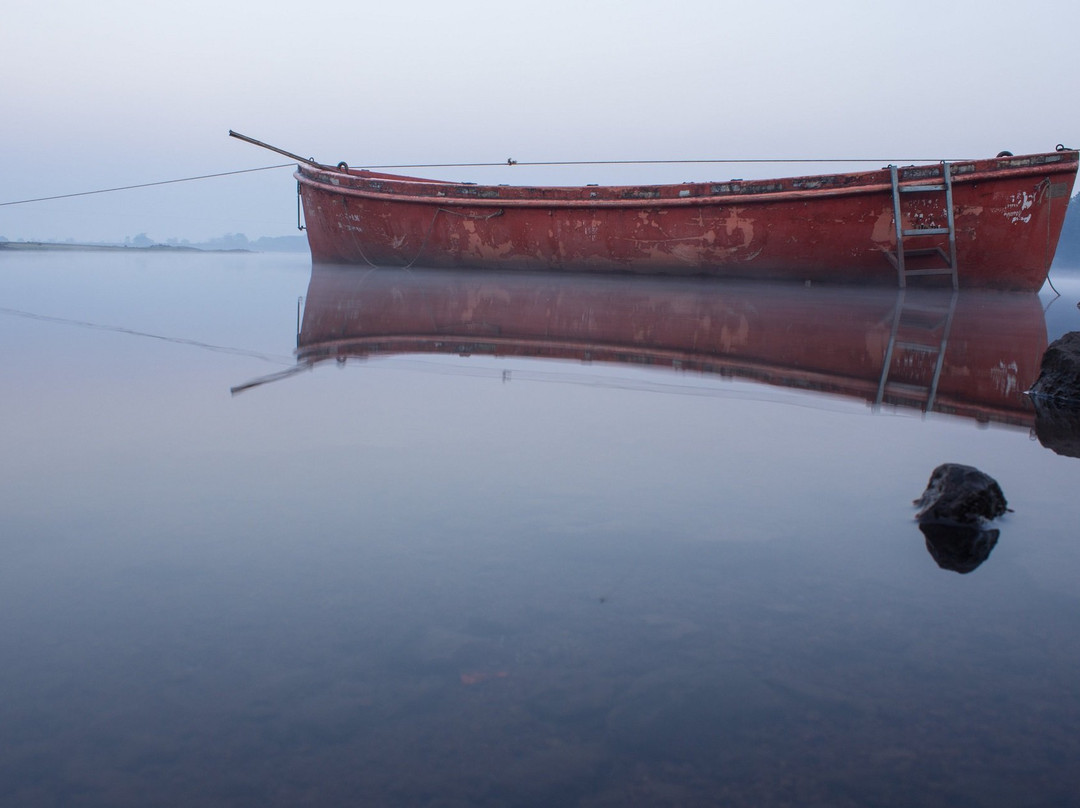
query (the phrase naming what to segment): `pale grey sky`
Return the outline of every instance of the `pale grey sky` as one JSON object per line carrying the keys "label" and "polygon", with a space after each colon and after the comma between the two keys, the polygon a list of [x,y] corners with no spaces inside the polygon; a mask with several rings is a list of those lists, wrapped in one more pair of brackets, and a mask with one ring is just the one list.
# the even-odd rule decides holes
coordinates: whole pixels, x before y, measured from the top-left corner
{"label": "pale grey sky", "polygon": [[[361,164],[551,160],[827,157],[900,159],[988,156],[1007,148],[1018,154],[1080,144],[1080,105],[1075,101],[1080,64],[1075,43],[1080,4],[1047,0],[874,3],[858,0],[727,2],[723,0],[519,0],[398,0],[394,3],[322,0],[300,4],[196,0],[167,7],[129,1],[7,0],[0,30],[0,202],[271,165],[287,161],[227,137],[230,128],[325,162]],[[121,239],[140,233],[197,240],[238,231],[253,237],[295,233],[295,184],[288,169],[76,199],[0,207],[0,235],[13,239]],[[726,166],[443,170],[427,174],[478,181],[551,183],[668,181],[814,173],[834,167]]]}

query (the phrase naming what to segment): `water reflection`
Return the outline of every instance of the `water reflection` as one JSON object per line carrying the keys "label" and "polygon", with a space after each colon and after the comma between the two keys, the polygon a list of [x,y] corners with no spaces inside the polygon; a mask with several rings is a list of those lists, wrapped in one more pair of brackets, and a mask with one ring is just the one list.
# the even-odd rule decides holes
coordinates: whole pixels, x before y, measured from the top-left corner
{"label": "water reflection", "polygon": [[314,266],[297,343],[300,364],[388,354],[453,354],[552,358],[645,365],[749,379],[763,383],[858,398],[869,403],[952,414],[987,422],[1032,427],[1035,416],[1024,392],[1037,376],[1048,338],[1041,303],[1036,295],[753,284],[694,280],[512,274]]}
{"label": "water reflection", "polygon": [[997,543],[1000,534],[999,530],[970,525],[952,525],[936,523],[928,523],[918,525],[925,538],[927,549],[937,564],[943,569],[965,574],[973,571],[987,559]]}
{"label": "water reflection", "polygon": [[[1076,798],[1069,760],[1080,760],[1080,636],[1075,503],[1080,467],[1010,429],[981,430],[957,418],[870,417],[869,406],[894,400],[903,358],[928,362],[917,407],[927,406],[938,356],[903,348],[896,293],[620,279],[541,278],[315,270],[307,262],[277,270],[261,256],[122,256],[9,261],[0,276],[5,306],[52,318],[0,317],[9,351],[0,516],[5,562],[0,572],[0,805],[458,806],[767,805],[833,806],[1070,805]],[[678,378],[676,373],[570,368],[562,376],[588,376],[590,385],[476,383],[472,369],[540,376],[551,363],[474,360],[372,361],[350,373],[319,372],[230,400],[222,390],[291,352],[296,301],[311,285],[299,364],[420,349],[607,359],[853,392],[849,402],[754,386],[751,397],[668,395],[590,383],[601,376]],[[966,293],[926,317],[952,318],[932,409],[959,408],[965,368],[996,393],[977,407],[1029,418],[1019,397],[1043,347],[1039,310],[1033,298],[987,301],[988,318]],[[937,463],[972,461],[1000,480],[1016,510],[977,575],[942,574],[913,526],[910,498]],[[740,388],[685,375],[686,386]],[[962,568],[975,551],[946,547]],[[896,364],[880,384],[890,339]]]}
{"label": "water reflection", "polygon": [[1035,397],[1031,399],[1035,413],[1035,433],[1040,443],[1045,447],[1062,456],[1080,458],[1080,410],[1073,406],[1064,405],[1044,398]]}

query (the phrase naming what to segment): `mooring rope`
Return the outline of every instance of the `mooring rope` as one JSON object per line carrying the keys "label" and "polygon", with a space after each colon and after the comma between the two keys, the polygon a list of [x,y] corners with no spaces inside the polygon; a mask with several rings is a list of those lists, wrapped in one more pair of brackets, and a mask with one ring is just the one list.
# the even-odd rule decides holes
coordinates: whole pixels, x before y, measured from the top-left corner
{"label": "mooring rope", "polygon": [[[574,166],[688,165],[721,164],[811,164],[834,163],[871,163],[881,165],[905,163],[927,163],[940,162],[941,158],[763,158],[636,160],[531,161],[519,161],[509,157],[505,162],[475,162],[407,164],[365,165],[355,167],[367,169],[479,168],[517,166],[547,167]],[[271,170],[294,167],[294,162],[254,168],[223,172],[108,188],[4,202],[0,202],[0,207],[110,193]],[[948,158],[949,162],[962,161],[968,158]]]}
{"label": "mooring rope", "polygon": [[9,316],[53,324],[63,325],[146,338],[182,345],[200,348],[210,351],[254,358],[276,364],[292,365],[294,360],[287,356],[268,354],[263,352],[207,343],[191,339],[170,336],[141,331],[125,327],[46,315],[19,309],[0,307],[0,316]]}
{"label": "mooring rope", "polygon": [[195,176],[103,189],[20,200],[5,202],[0,202],[0,206],[7,206],[62,199],[136,189],[170,184],[208,179],[282,168],[293,167],[293,163],[275,165]]}

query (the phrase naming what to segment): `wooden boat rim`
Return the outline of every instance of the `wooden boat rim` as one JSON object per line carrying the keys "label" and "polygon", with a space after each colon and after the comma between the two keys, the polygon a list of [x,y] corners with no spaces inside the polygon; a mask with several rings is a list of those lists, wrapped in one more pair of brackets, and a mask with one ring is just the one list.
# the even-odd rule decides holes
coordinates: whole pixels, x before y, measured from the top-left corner
{"label": "wooden boat rim", "polygon": [[[301,184],[325,192],[368,199],[419,204],[499,208],[508,207],[588,208],[627,207],[683,207],[782,201],[892,192],[888,167],[867,171],[756,180],[640,185],[605,186],[599,185],[555,186],[486,185],[402,176],[359,169],[301,165],[293,175]],[[1053,152],[950,163],[953,184],[1059,173],[1075,173],[1080,152],[1073,149]],[[942,163],[898,167],[900,186],[913,185],[942,179]]]}

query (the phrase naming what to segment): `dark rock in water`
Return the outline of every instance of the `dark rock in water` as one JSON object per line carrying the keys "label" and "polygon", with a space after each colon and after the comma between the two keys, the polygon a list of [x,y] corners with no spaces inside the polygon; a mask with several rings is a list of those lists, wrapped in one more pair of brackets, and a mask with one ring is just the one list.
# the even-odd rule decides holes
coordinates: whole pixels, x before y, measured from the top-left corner
{"label": "dark rock in water", "polygon": [[1050,344],[1043,356],[1039,377],[1029,392],[1029,396],[1053,399],[1059,402],[1068,402],[1080,408],[1080,332],[1068,332],[1059,339]]}
{"label": "dark rock in water", "polygon": [[999,537],[999,531],[995,529],[984,529],[978,526],[926,523],[919,526],[925,537],[927,549],[940,568],[966,574],[974,570],[988,558]]}
{"label": "dark rock in water", "polygon": [[984,473],[971,466],[947,463],[934,469],[924,493],[914,504],[920,508],[916,516],[920,524],[936,523],[979,526],[985,520],[992,520],[1008,511],[1007,503],[997,482]]}
{"label": "dark rock in water", "polygon": [[1049,346],[1043,356],[1040,375],[1029,392],[1036,414],[1035,432],[1041,444],[1059,454],[1074,457],[1080,457],[1080,332],[1073,331],[1066,334]]}
{"label": "dark rock in water", "polygon": [[1053,398],[1032,397],[1032,402],[1035,412],[1035,432],[1040,444],[1060,455],[1080,458],[1080,406],[1069,402],[1059,402]]}

